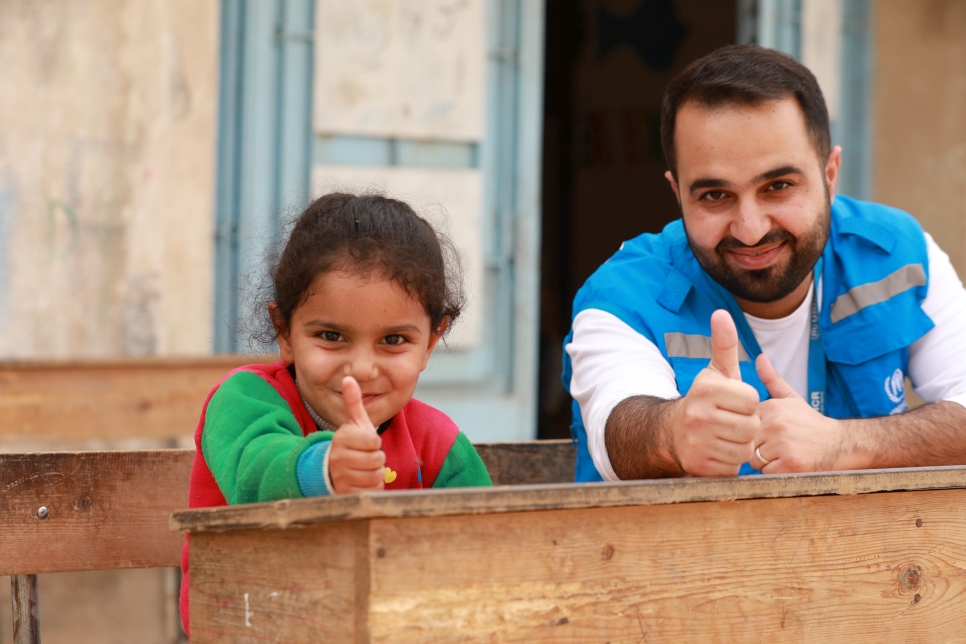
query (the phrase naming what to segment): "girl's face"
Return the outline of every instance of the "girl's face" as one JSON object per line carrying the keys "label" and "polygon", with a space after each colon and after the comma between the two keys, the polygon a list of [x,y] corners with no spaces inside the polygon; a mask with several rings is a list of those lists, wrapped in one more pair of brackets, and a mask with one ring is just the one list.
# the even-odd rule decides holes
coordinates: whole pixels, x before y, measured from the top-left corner
{"label": "girl's face", "polygon": [[360,385],[366,410],[372,423],[377,426],[394,416],[412,397],[419,375],[424,369],[439,338],[430,328],[430,319],[422,305],[396,284],[375,274],[368,276],[330,270],[316,277],[305,302],[294,311],[288,328],[279,332],[278,342],[282,359],[287,363],[294,363],[300,391],[316,412],[330,423],[340,427],[347,419],[341,392],[341,381],[346,376],[353,376]]}

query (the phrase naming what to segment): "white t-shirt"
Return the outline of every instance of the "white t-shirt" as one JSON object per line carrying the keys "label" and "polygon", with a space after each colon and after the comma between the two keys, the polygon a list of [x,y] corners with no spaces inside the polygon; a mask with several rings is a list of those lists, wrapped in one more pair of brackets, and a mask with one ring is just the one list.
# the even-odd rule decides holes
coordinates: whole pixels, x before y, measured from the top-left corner
{"label": "white t-shirt", "polygon": [[[574,368],[569,390],[579,405],[587,433],[589,450],[596,467],[605,480],[618,481],[606,451],[604,437],[606,422],[616,405],[630,396],[647,395],[667,399],[680,397],[673,370],[656,345],[612,314],[596,309],[586,309],[574,318],[572,342],[565,347]],[[925,402],[952,401],[966,407],[966,292],[948,257],[927,232],[926,237],[930,279],[922,308],[935,324],[934,328],[910,346],[908,375],[916,392]],[[800,396],[807,397],[808,347],[810,308],[815,289],[814,284],[802,304],[787,317],[771,320],[745,316],[762,350],[769,358],[777,371]]]}

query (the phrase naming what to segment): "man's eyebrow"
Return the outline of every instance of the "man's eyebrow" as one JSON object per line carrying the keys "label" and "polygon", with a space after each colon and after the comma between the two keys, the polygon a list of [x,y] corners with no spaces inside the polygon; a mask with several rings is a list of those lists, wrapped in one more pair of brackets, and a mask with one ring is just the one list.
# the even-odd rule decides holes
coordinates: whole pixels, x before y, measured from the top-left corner
{"label": "man's eyebrow", "polygon": [[795,166],[788,165],[773,169],[765,172],[755,177],[752,181],[754,183],[759,183],[780,177],[792,174],[804,174],[802,170]]}
{"label": "man's eyebrow", "polygon": [[710,188],[727,188],[732,186],[731,182],[722,179],[712,178],[698,178],[689,185],[689,193],[692,194],[699,190]]}
{"label": "man's eyebrow", "polygon": [[[722,179],[709,177],[696,179],[689,186],[689,193],[693,194],[697,191],[704,189],[711,189],[730,188],[733,184],[729,181]],[[804,174],[802,170],[795,166],[787,165],[769,170],[753,178],[751,182],[756,184],[783,176],[794,174]]]}

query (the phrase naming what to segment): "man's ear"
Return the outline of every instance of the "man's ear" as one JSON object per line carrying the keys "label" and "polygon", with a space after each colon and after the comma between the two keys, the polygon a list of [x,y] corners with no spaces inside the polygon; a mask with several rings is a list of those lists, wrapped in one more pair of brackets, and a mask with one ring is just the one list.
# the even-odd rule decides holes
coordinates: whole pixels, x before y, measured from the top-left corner
{"label": "man's ear", "polygon": [[279,346],[280,357],[285,363],[290,364],[294,363],[294,353],[292,349],[289,327],[280,312],[275,302],[268,303],[268,312],[276,332],[276,340]]}
{"label": "man's ear", "polygon": [[664,175],[671,187],[680,206],[681,203],[681,197],[679,191],[678,185],[671,171],[669,169]]}
{"label": "man's ear", "polygon": [[422,365],[420,372],[426,368],[429,359],[436,346],[448,327],[451,319],[447,316],[445,316],[437,329],[431,332],[426,353]]}
{"label": "man's ear", "polygon": [[841,146],[834,146],[830,151],[824,170],[829,192],[830,200],[834,202],[837,186],[837,180],[841,164],[841,158],[842,150]]}

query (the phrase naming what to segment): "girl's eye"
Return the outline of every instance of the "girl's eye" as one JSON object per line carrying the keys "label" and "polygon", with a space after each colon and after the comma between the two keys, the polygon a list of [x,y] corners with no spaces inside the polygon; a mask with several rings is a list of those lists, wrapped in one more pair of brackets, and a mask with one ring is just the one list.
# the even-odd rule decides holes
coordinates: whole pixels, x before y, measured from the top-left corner
{"label": "girl's eye", "polygon": [[324,340],[330,342],[335,342],[339,341],[341,337],[339,333],[332,331],[323,331],[319,336]]}
{"label": "girl's eye", "polygon": [[384,338],[385,343],[391,346],[397,346],[402,344],[407,340],[404,336],[396,334],[392,334],[394,335],[389,335]]}

